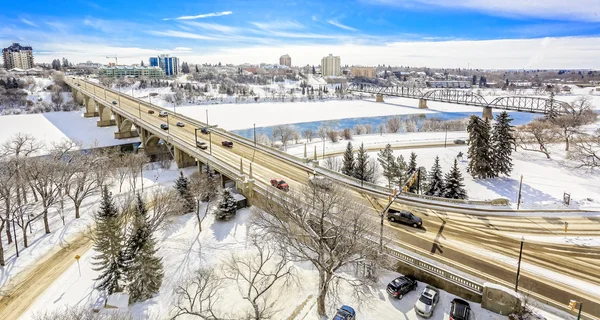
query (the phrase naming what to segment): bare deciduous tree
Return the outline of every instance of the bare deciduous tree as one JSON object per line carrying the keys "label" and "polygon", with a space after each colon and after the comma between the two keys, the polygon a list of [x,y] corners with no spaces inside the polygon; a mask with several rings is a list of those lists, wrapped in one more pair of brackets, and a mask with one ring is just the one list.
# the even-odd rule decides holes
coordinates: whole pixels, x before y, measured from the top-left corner
{"label": "bare deciduous tree", "polygon": [[90,308],[71,306],[63,309],[33,315],[33,320],[84,320],[82,319],[91,320],[134,320],[133,316],[127,312],[122,312],[99,313],[95,312]]}
{"label": "bare deciduous tree", "polygon": [[372,134],[373,132],[373,128],[371,124],[367,124],[363,127],[365,127],[365,134]]}
{"label": "bare deciduous tree", "polygon": [[2,239],[2,233],[6,226],[6,230],[9,244],[12,243],[12,237],[10,231],[10,222],[14,215],[14,211],[17,204],[13,199],[16,195],[17,183],[17,172],[15,169],[14,160],[0,158],[0,200],[2,204],[0,207],[0,266],[5,266],[3,242]]}
{"label": "bare deciduous tree", "polygon": [[[220,188],[220,184],[216,176],[210,172],[201,174],[196,172],[190,176],[190,191],[196,202],[196,215],[199,227],[199,232],[202,232],[202,222],[206,217],[209,211],[211,204],[218,196]],[[202,215],[200,206],[201,202],[206,202],[206,207],[204,212]]]}
{"label": "bare deciduous tree", "polygon": [[283,200],[275,199],[272,195],[267,195],[260,206],[264,211],[256,209],[253,224],[265,233],[270,235],[280,247],[293,261],[309,261],[319,273],[319,281],[317,291],[317,311],[320,317],[326,316],[325,299],[336,297],[338,291],[333,289],[343,282],[352,286],[354,293],[360,293],[365,278],[359,276],[345,277],[342,274],[357,263],[376,261],[378,252],[376,242],[367,240],[377,229],[370,222],[362,208],[340,187],[330,181],[325,180],[313,183],[294,194],[287,194]]}
{"label": "bare deciduous tree", "polygon": [[365,127],[362,125],[355,125],[354,128],[354,134],[356,135],[360,135],[364,133],[365,131]]}
{"label": "bare deciduous tree", "polygon": [[352,130],[350,128],[346,128],[342,131],[342,135],[345,140],[351,140],[352,138]]}
{"label": "bare deciduous tree", "polygon": [[340,172],[342,168],[342,162],[340,158],[338,157],[329,157],[325,159],[324,163],[324,167],[328,169],[336,172]]}
{"label": "bare deciduous tree", "polygon": [[339,135],[338,131],[337,131],[333,129],[329,129],[327,132],[327,136],[331,142],[335,142],[334,143],[339,141]]}
{"label": "bare deciduous tree", "polygon": [[311,142],[314,136],[315,136],[315,132],[311,129],[307,129],[302,132],[302,136],[309,142]]}
{"label": "bare deciduous tree", "polygon": [[558,127],[560,135],[565,140],[565,150],[569,152],[570,141],[575,135],[579,133],[579,128],[584,125],[595,122],[597,115],[592,109],[591,103],[587,97],[581,97],[568,105],[564,111],[566,113],[553,117],[549,118],[549,121]]}
{"label": "bare deciduous tree", "polygon": [[579,136],[573,140],[574,149],[569,156],[571,159],[575,160],[579,163],[578,167],[595,168],[600,168],[600,128],[592,135],[583,135]]}
{"label": "bare deciduous tree", "polygon": [[318,129],[317,133],[319,137],[323,142],[328,136],[327,134],[329,130],[328,128],[324,126],[320,126]]}
{"label": "bare deciduous tree", "polygon": [[298,141],[301,137],[301,135],[299,131],[295,129],[292,129],[292,137],[293,139],[295,144],[298,144]]}
{"label": "bare deciduous tree", "polygon": [[269,319],[273,316],[275,311],[273,307],[275,301],[269,295],[271,289],[282,281],[287,287],[293,276],[294,267],[285,254],[279,256],[275,247],[264,239],[260,241],[256,235],[251,238],[252,246],[252,253],[245,257],[241,257],[233,253],[225,264],[224,271],[227,278],[236,281],[239,290],[244,300],[248,301],[252,307],[252,311],[247,318],[255,320]]}
{"label": "bare deciduous tree", "polygon": [[[27,179],[24,177],[24,173],[20,169],[22,163],[21,159],[37,154],[44,146],[43,142],[38,141],[35,137],[29,134],[17,133],[3,144],[0,152],[2,155],[16,158],[17,182],[17,192],[16,199],[18,204],[21,204],[21,198],[22,196],[24,201],[27,201],[27,194],[25,187]],[[34,191],[33,193],[36,198],[35,191]],[[33,187],[31,187],[32,191]]]}
{"label": "bare deciduous tree", "polygon": [[558,128],[549,121],[537,119],[528,124],[518,127],[516,138],[517,144],[524,150],[529,151],[540,152],[546,155],[547,158],[550,159],[550,152],[547,148],[547,144],[555,140],[558,135]]}
{"label": "bare deciduous tree", "polygon": [[199,269],[193,277],[177,287],[175,293],[177,297],[174,306],[174,315],[172,319],[175,319],[181,316],[191,316],[206,320],[218,320],[223,318],[215,310],[221,298],[220,293],[223,289],[222,280],[215,274],[214,269]]}
{"label": "bare deciduous tree", "polygon": [[167,225],[177,216],[183,211],[183,203],[178,196],[175,190],[158,187],[153,189],[149,197],[149,201],[145,202],[151,206],[148,214],[149,226],[149,230],[153,232]]}
{"label": "bare deciduous tree", "polygon": [[389,118],[388,118],[386,122],[386,126],[387,132],[394,133],[396,133],[401,129],[402,125],[402,118],[399,116],[393,116]]}
{"label": "bare deciduous tree", "polygon": [[277,125],[273,127],[272,132],[273,139],[277,139],[281,141],[284,147],[286,146],[288,141],[292,139],[294,131],[293,127],[287,124],[282,124],[284,125]]}

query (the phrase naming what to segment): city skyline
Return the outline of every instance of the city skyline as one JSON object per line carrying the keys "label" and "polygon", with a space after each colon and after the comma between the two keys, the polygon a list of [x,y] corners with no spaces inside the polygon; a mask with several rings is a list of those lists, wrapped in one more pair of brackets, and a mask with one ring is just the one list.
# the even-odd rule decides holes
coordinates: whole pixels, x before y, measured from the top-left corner
{"label": "city skyline", "polygon": [[81,2],[58,8],[41,1],[34,1],[26,14],[15,4],[7,3],[0,18],[7,23],[0,28],[0,40],[5,47],[14,42],[33,47],[36,62],[49,62],[54,59],[65,57],[74,62],[94,61],[106,63],[106,56],[119,55],[119,62],[129,64],[160,54],[172,54],[189,63],[256,63],[277,61],[284,52],[294,58],[294,65],[318,65],[322,57],[332,52],[341,57],[345,65],[375,65],[382,64],[419,66],[500,69],[600,69],[600,62],[595,58],[600,49],[600,2],[589,0],[580,1],[576,6],[556,0],[541,3],[507,0],[493,2],[464,1],[459,4],[444,0],[398,0],[307,2],[302,3],[259,1],[248,3],[238,0],[204,4],[175,1],[160,10],[146,9],[146,3],[132,1],[125,4]]}

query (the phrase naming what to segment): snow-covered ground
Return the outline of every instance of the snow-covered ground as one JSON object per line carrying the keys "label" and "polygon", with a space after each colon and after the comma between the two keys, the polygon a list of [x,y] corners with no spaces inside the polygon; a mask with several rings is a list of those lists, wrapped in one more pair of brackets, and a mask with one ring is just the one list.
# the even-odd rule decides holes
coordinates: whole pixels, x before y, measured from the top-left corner
{"label": "snow-covered ground", "polygon": [[[562,144],[552,145],[551,152],[551,159],[547,159],[543,154],[519,150],[513,153],[513,170],[510,176],[483,180],[475,179],[465,171],[468,163],[467,154],[468,146],[455,146],[451,148],[435,148],[394,150],[395,156],[403,155],[407,162],[413,150],[417,155],[417,162],[419,166],[423,166],[429,171],[436,156],[440,156],[440,163],[444,173],[448,172],[459,152],[464,154],[463,158],[458,163],[462,174],[469,199],[476,200],[489,200],[499,198],[508,198],[512,205],[516,206],[520,178],[523,174],[521,208],[544,208],[551,209],[566,208],[563,204],[563,194],[568,192],[571,196],[571,203],[570,208],[577,208],[596,209],[600,208],[600,174],[596,171],[574,168],[574,163],[565,159],[566,153]],[[340,151],[345,148],[345,141],[332,146],[333,150]],[[303,147],[293,147],[293,154],[303,152]],[[352,141],[355,150],[360,144],[361,140]],[[376,159],[378,152],[369,152],[370,158]],[[384,185],[388,184],[384,178],[380,177],[379,184]],[[444,133],[437,133],[438,138],[431,138],[440,142],[439,135],[443,137]],[[312,155],[313,150],[308,149],[308,156]],[[320,156],[322,151],[317,146],[317,151]],[[385,141],[395,141],[386,137]],[[413,136],[421,136],[420,132]],[[436,133],[430,135],[435,137]]]}
{"label": "snow-covered ground", "polygon": [[[82,205],[79,219],[74,219],[74,208],[70,199],[65,199],[65,226],[56,211],[57,206],[50,209],[48,214],[51,233],[45,235],[43,222],[41,218],[32,223],[28,236],[29,248],[23,248],[22,230],[17,227],[17,239],[21,256],[16,256],[15,246],[7,243],[6,237],[2,236],[6,266],[0,268],[0,293],[4,291],[6,285],[16,277],[39,264],[50,254],[59,250],[64,246],[75,240],[93,225],[93,213],[98,210],[99,195],[95,195],[86,199]],[[179,170],[174,167],[170,170],[161,170],[157,164],[152,167],[148,165],[145,171],[143,184],[145,193],[151,192],[156,186],[171,186],[179,174]],[[115,185],[111,190],[117,202],[131,189],[127,180],[123,185],[123,193],[119,193],[119,188]],[[192,173],[196,168],[185,168],[185,172]],[[136,186],[141,186],[140,180]]]}
{"label": "snow-covered ground", "polygon": [[97,127],[98,117],[88,118],[84,118],[81,111],[73,111],[71,112],[53,112],[38,114],[10,115],[0,116],[0,145],[18,133],[30,134],[40,141],[44,142],[46,151],[50,148],[52,143],[56,143],[65,140],[78,141],[83,143],[83,148],[111,146],[139,142],[139,138],[118,139],[114,139],[115,127]]}
{"label": "snow-covered ground", "polygon": [[[136,319],[168,318],[175,298],[174,290],[178,284],[192,276],[196,270],[202,267],[219,271],[223,265],[223,261],[231,255],[244,255],[250,253],[247,239],[248,225],[248,218],[251,214],[250,208],[238,211],[235,218],[227,222],[217,221],[210,214],[204,222],[202,234],[197,234],[197,220],[190,214],[182,216],[171,226],[157,235],[159,254],[162,258],[165,274],[160,292],[150,300],[132,305],[129,309]],[[80,258],[81,268],[81,277],[75,263],[48,288],[30,307],[20,319],[30,319],[33,315],[49,310],[61,310],[66,306],[76,305],[86,307],[94,305],[100,297],[98,291],[94,290],[96,272],[92,270],[90,262],[95,251],[90,250]],[[367,296],[359,301],[355,300],[347,290],[341,289],[341,303],[355,306],[358,319],[404,319],[413,320],[420,319],[414,312],[413,305],[426,284],[420,283],[418,290],[407,295],[401,300],[390,299],[385,290],[385,285],[400,274],[385,270],[381,275],[379,283],[367,287]],[[317,273],[307,263],[294,263],[297,280],[285,286],[276,286],[270,296],[277,311],[273,319],[318,319],[316,311],[315,296],[318,280]],[[232,280],[223,280],[224,288],[222,292],[223,301],[217,304],[219,310],[242,315],[250,306],[239,297],[237,286]],[[450,303],[455,296],[441,290],[440,301],[431,319],[447,319]],[[482,309],[479,304],[470,303],[475,319],[501,320],[507,318]],[[333,315],[339,304],[328,303],[328,315]],[[547,319],[561,319],[542,311]]]}

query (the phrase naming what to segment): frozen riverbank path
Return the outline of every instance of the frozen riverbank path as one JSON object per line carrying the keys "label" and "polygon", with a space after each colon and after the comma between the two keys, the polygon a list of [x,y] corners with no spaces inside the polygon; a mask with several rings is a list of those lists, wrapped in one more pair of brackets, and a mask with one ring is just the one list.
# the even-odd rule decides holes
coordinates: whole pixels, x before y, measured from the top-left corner
{"label": "frozen riverbank path", "polygon": [[422,90],[419,88],[412,88],[400,86],[382,86],[366,83],[351,83],[346,90],[349,92],[366,93],[378,96],[378,101],[383,101],[383,96],[390,96],[417,99],[420,99],[419,108],[427,108],[427,101],[434,101],[484,107],[483,117],[490,117],[492,109],[497,109],[522,112],[545,114],[562,114],[567,112],[568,108],[568,103],[551,98],[522,96],[512,96],[496,97],[490,103],[480,94],[468,90],[450,89],[444,89]]}

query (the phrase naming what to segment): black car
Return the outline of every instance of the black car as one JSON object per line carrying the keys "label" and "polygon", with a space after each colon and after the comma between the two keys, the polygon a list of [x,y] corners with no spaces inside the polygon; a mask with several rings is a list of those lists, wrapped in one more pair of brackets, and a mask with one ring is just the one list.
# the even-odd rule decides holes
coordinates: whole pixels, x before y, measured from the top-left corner
{"label": "black car", "polygon": [[466,144],[466,141],[461,139],[456,139],[455,141],[454,139],[454,144]]}
{"label": "black car", "polygon": [[222,141],[222,145],[225,147],[232,148],[233,146],[233,142],[229,141]]}
{"label": "black car", "polygon": [[402,297],[411,291],[416,290],[418,284],[416,280],[409,276],[401,276],[391,281],[387,286],[386,290],[389,295],[397,299],[402,299]]}
{"label": "black car", "polygon": [[397,222],[406,224],[411,225],[416,228],[422,227],[422,219],[416,216],[408,211],[400,210],[402,211],[395,210],[390,208],[387,213],[387,219],[391,222]]}
{"label": "black car", "polygon": [[461,299],[455,298],[455,299],[451,301],[451,304],[449,320],[469,320],[470,316],[470,310],[471,312],[470,306],[467,302]]}
{"label": "black car", "polygon": [[112,101],[113,106],[114,105],[117,105],[117,101]]}
{"label": "black car", "polygon": [[176,126],[177,125],[179,127],[183,127],[186,125],[182,122],[177,122]]}
{"label": "black car", "polygon": [[169,128],[170,127],[166,124],[162,124],[161,123],[160,128],[164,130],[168,130]]}
{"label": "black car", "polygon": [[209,132],[207,128],[203,128],[200,130],[202,134],[209,134]]}

